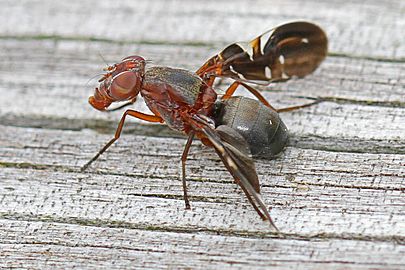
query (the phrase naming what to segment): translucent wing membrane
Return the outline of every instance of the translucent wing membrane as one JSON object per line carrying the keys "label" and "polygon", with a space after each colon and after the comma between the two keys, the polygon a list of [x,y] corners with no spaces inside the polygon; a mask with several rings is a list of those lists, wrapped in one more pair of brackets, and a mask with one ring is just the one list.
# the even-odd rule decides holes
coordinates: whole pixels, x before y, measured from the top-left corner
{"label": "translucent wing membrane", "polygon": [[227,77],[242,81],[255,82],[263,84],[279,81],[284,81],[294,76],[302,77],[313,72],[323,60],[327,53],[327,39],[326,35],[322,29],[314,24],[306,22],[292,22],[277,27],[257,37],[244,46],[237,43],[232,44],[227,47],[217,55],[208,60],[196,73],[203,78],[208,78],[212,76],[221,77]]}

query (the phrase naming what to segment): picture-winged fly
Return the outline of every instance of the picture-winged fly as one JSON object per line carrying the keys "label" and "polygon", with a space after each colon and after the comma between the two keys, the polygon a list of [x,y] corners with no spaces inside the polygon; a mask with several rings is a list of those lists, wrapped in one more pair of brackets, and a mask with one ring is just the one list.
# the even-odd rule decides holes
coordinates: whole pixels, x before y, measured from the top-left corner
{"label": "picture-winged fly", "polygon": [[[276,27],[251,41],[246,50],[239,44],[231,44],[218,54],[211,58],[195,73],[184,70],[167,67],[153,67],[146,69],[144,57],[130,56],[106,69],[107,73],[99,80],[100,84],[88,101],[96,110],[107,111],[112,102],[129,101],[124,106],[134,102],[139,93],[153,114],[146,114],[135,110],[127,109],[123,115],[113,138],[89,161],[81,168],[84,170],[115,142],[120,136],[126,117],[131,116],[150,122],[166,123],[170,128],[189,135],[181,158],[182,166],[182,182],[186,209],[190,208],[187,192],[185,166],[188,153],[194,137],[199,138],[203,144],[213,148],[261,218],[268,221],[273,228],[277,230],[261,197],[259,181],[252,156],[272,157],[282,150],[287,140],[287,129],[276,112],[289,110],[306,106],[300,106],[276,110],[266,101],[258,91],[246,83],[267,84],[271,82],[284,81],[294,76],[302,77],[314,71],[325,57],[327,52],[327,39],[325,33],[316,25],[306,22],[293,22]],[[218,98],[213,86],[216,77],[226,77],[234,80],[223,96]],[[257,97],[259,101],[243,97],[231,97],[239,85],[243,86]]]}

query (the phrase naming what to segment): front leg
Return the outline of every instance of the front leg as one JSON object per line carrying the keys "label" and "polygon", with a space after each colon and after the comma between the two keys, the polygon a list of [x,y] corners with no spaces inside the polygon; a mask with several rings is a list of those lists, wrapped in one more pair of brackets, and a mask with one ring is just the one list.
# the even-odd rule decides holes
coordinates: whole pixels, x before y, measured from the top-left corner
{"label": "front leg", "polygon": [[134,104],[136,100],[136,97],[127,102],[117,107],[110,109],[103,110],[106,112],[110,112],[117,111],[121,109],[130,105]]}
{"label": "front leg", "polygon": [[98,159],[99,156],[103,153],[120,137],[125,121],[127,115],[144,120],[150,122],[158,122],[163,123],[163,119],[161,117],[154,115],[150,115],[142,113],[137,111],[131,110],[127,110],[123,115],[120,121],[114,137],[90,160],[83,166],[82,165],[81,171],[85,171],[94,161]]}

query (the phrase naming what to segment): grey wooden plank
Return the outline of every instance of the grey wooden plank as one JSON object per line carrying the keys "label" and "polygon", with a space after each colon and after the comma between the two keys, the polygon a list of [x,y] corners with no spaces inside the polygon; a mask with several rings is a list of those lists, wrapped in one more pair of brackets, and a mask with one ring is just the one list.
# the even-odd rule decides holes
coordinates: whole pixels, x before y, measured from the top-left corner
{"label": "grey wooden plank", "polygon": [[[400,177],[404,176],[403,159],[403,154],[380,154],[341,152],[337,152],[289,147],[280,157],[273,160],[259,159],[257,165],[260,175],[260,168],[263,167],[263,171],[282,176],[291,175],[300,175],[301,170],[312,175],[329,173],[336,174],[326,182],[321,182],[317,179],[310,182],[325,185],[348,186],[357,183],[351,179],[344,179],[352,173],[365,179],[353,188],[369,187],[374,188],[391,189],[403,183]],[[66,167],[77,167],[82,165],[90,158],[110,139],[112,135],[100,135],[94,132],[86,130],[78,132],[72,131],[20,128],[3,126],[0,134],[1,156],[3,162],[61,166]],[[123,174],[148,175],[155,173],[168,176],[178,176],[176,161],[182,153],[185,139],[174,139],[133,135],[123,135],[105,155],[100,157],[100,161],[94,164],[92,168],[102,171],[106,171],[110,168],[118,168]],[[188,160],[191,176],[196,176],[202,173],[198,168],[205,170],[205,174],[212,173],[213,178],[219,176],[214,174],[218,171],[217,166],[219,162],[212,149],[203,147],[199,143],[195,142]],[[162,159],[165,163],[172,164],[172,169],[156,166]],[[201,159],[207,160],[206,166],[200,167]],[[382,180],[386,177],[393,177],[390,181]],[[55,156],[62,156],[55,161]],[[340,176],[336,181],[335,176]]]}
{"label": "grey wooden plank", "polygon": [[[271,266],[281,269],[293,269],[304,268],[308,269],[333,268],[368,269],[372,268],[401,269],[405,263],[404,258],[400,254],[404,252],[404,245],[399,245],[387,242],[375,242],[334,239],[315,239],[311,241],[297,239],[251,238],[245,238],[207,233],[168,232],[91,226],[83,226],[63,223],[18,221],[1,219],[0,244],[3,256],[0,261],[4,267],[35,268],[48,269],[77,267],[81,269],[165,269],[169,268],[184,269],[267,269]],[[65,255],[69,254],[67,261]]]}
{"label": "grey wooden plank", "polygon": [[[116,145],[86,173],[79,173],[78,169],[95,151],[95,144],[102,144],[108,136],[92,136],[87,132],[72,132],[53,130],[31,130],[20,128],[4,127],[6,134],[1,140],[0,156],[2,168],[1,213],[10,218],[20,217],[56,220],[80,220],[85,224],[96,219],[108,224],[116,222],[129,223],[136,227],[153,226],[228,231],[262,233],[269,232],[269,228],[257,216],[232,180],[215,155],[197,149],[188,162],[189,187],[193,202],[194,211],[185,211],[179,175],[179,157],[185,140],[135,136],[123,144]],[[381,238],[386,239],[401,238],[405,231],[403,184],[404,170],[403,155],[333,153],[322,151],[293,149],[288,150],[282,158],[271,161],[258,160],[256,164],[265,200],[272,209],[272,214],[279,227],[286,233],[306,237],[316,234],[323,234],[340,238]]]}
{"label": "grey wooden plank", "polygon": [[[93,0],[66,3],[24,0],[19,2],[0,1],[0,100],[0,267],[35,268],[135,268],[266,268],[270,265],[279,268],[337,269],[404,268],[405,203],[404,199],[405,153],[404,120],[405,48],[402,42],[405,10],[403,1],[305,1],[214,1],[121,1],[119,5],[112,1],[97,2]],[[300,111],[281,115],[291,131],[291,140],[285,152],[274,160],[257,160],[256,164],[265,201],[283,234],[275,234],[261,221],[212,150],[196,143],[191,150],[187,171],[193,210],[185,212],[179,175],[179,160],[185,140],[161,126],[142,124],[138,121],[126,126],[126,135],[84,173],[77,170],[111,137],[121,113],[105,114],[92,110],[86,101],[96,81],[86,82],[105,65],[100,54],[110,63],[134,52],[154,61],[152,65],[168,65],[194,70],[206,59],[228,43],[248,39],[272,26],[298,18],[314,21],[324,27],[330,38],[330,56],[313,75],[262,89],[265,96],[276,108],[308,102],[306,98],[323,97],[328,101]],[[220,92],[227,88],[225,81],[215,88]],[[144,110],[141,100],[134,108]]]}
{"label": "grey wooden plank", "polygon": [[51,35],[82,39],[98,38],[119,41],[177,42],[202,43],[208,44],[217,43],[223,44],[243,40],[247,40],[283,22],[300,19],[311,20],[323,26],[329,35],[331,52],[370,57],[400,59],[405,58],[405,48],[402,40],[405,10],[403,1],[351,1],[343,3],[339,1],[306,1],[305,4],[298,0],[278,1],[256,1],[252,3],[241,0],[235,1],[135,1],[121,1],[118,7],[114,1],[104,1],[102,5],[97,1],[93,0],[64,3],[46,0],[40,1],[25,1],[13,3],[2,0],[0,18],[0,36],[40,37]]}
{"label": "grey wooden plank", "polygon": [[[283,118],[295,138],[293,142],[307,148],[342,150],[361,152],[371,151],[375,152],[404,153],[403,140],[405,111],[403,107],[404,100],[403,89],[403,65],[396,63],[384,63],[367,60],[358,60],[348,61],[343,58],[331,57],[313,76],[300,80],[295,80],[285,84],[277,84],[261,92],[277,107],[289,106],[309,102],[305,99],[296,96],[319,97],[328,98],[330,102],[326,102],[314,107],[293,113],[282,114]],[[63,41],[56,43],[45,41],[30,42],[9,40],[1,42],[8,48],[3,53],[5,61],[2,67],[0,93],[4,100],[0,115],[0,123],[10,125],[71,129],[94,128],[112,133],[122,113],[104,114],[96,111],[87,104],[87,98],[91,91],[91,86],[85,86],[86,79],[100,70],[101,64],[95,48],[108,48],[107,44]],[[200,63],[202,47],[172,47],[157,45],[142,45],[140,50],[158,59],[170,52],[174,59],[178,59],[181,67],[190,68],[190,63]],[[136,127],[138,134],[158,134],[156,126],[142,126]],[[128,45],[109,48],[117,58],[130,50]],[[140,99],[134,108],[147,111]],[[30,62],[23,62],[28,56],[21,52],[28,52],[33,56]],[[169,60],[162,58],[162,64],[170,64]],[[359,141],[358,145],[350,142],[353,138]],[[89,60],[85,59],[89,53],[93,57]],[[224,90],[225,84],[216,88]],[[17,68],[13,63],[20,63]],[[165,131],[164,134],[174,135]],[[238,94],[247,94],[242,91]]]}
{"label": "grey wooden plank", "polygon": [[[173,178],[156,175],[152,177],[102,175],[98,177],[83,174],[39,172],[35,170],[17,170],[13,168],[2,175],[3,186],[1,191],[2,205],[0,214],[3,218],[50,222],[60,222],[80,225],[115,226],[122,228],[134,228],[152,230],[175,230],[215,232],[237,236],[242,235],[253,237],[260,235],[269,236],[273,234],[267,224],[260,220],[236,186],[231,183],[217,183],[207,180],[203,183],[195,181],[189,182],[193,210],[185,211],[180,182]],[[309,240],[319,237],[327,239],[342,239],[397,242],[403,242],[404,228],[403,194],[396,190],[375,190],[314,186],[302,184],[282,187],[275,185],[263,186],[263,196],[270,206],[272,215],[276,223],[284,234],[280,238],[300,238]]]}
{"label": "grey wooden plank", "polygon": [[[114,44],[102,42],[74,41],[41,41],[8,39],[0,41],[0,54],[2,61],[0,68],[5,100],[12,100],[12,92],[5,89],[15,89],[15,95],[23,96],[31,93],[39,98],[46,94],[53,98],[56,94],[60,103],[65,99],[78,99],[77,103],[84,104],[87,96],[97,84],[95,75],[99,74],[105,66],[102,56],[110,63],[115,62],[130,54],[139,54],[152,61],[152,65],[165,65],[195,70],[214,52],[218,52],[220,48],[214,49],[211,54],[209,49],[203,46],[133,44]],[[400,105],[404,103],[405,67],[404,63],[386,62],[373,60],[338,57],[328,57],[315,73],[302,79],[272,85],[266,88],[264,92],[275,105],[287,106],[292,104],[288,100],[295,96],[314,97],[331,97],[339,99],[348,99],[353,102],[357,101],[386,103],[390,106]],[[224,91],[227,86],[221,85],[216,89]],[[47,86],[49,91],[40,90]]]}

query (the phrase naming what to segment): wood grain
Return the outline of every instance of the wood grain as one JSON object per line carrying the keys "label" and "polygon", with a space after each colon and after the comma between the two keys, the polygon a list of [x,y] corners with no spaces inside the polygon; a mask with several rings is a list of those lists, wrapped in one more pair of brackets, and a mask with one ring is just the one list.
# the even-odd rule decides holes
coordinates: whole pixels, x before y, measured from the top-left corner
{"label": "wood grain", "polygon": [[[8,267],[20,267],[25,265],[20,261],[16,261],[16,254],[30,257],[29,266],[37,268],[50,267],[78,267],[86,269],[97,268],[129,268],[133,269],[156,268],[165,268],[169,266],[174,268],[211,269],[224,268],[231,269],[248,267],[252,265],[259,269],[265,269],[271,266],[283,269],[289,269],[298,265],[310,268],[328,268],[345,267],[355,265],[357,269],[378,268],[399,269],[402,265],[397,260],[396,252],[404,252],[404,247],[384,242],[375,242],[335,239],[327,241],[320,239],[309,241],[297,239],[289,240],[255,237],[241,237],[209,233],[197,233],[182,231],[169,231],[130,229],[109,227],[87,226],[85,231],[80,225],[62,223],[36,222],[1,220],[1,224],[4,229],[1,234],[3,241],[1,247],[6,257],[4,265]],[[69,264],[63,259],[69,254]],[[19,235],[18,239],[14,239],[14,235]],[[352,255],[347,259],[348,252]],[[336,254],[333,258],[329,254]]]}
{"label": "wood grain", "polygon": [[[361,1],[348,1],[344,3],[340,1],[307,1],[303,4],[297,0],[272,1],[258,0],[253,3],[241,0],[231,1],[207,1],[159,0],[151,2],[147,1],[121,1],[119,5],[110,0],[101,2],[94,0],[74,1],[67,3],[56,3],[50,0],[36,1],[25,0],[17,3],[4,2],[0,18],[0,33],[5,37],[36,37],[40,38],[49,36],[90,40],[95,38],[108,41],[125,42],[139,41],[157,43],[213,44],[218,43],[224,44],[251,39],[265,31],[287,21],[302,19],[313,21],[325,28],[330,40],[331,51],[340,54],[377,58],[400,59],[405,58],[405,46],[403,42],[403,25],[404,2],[400,0],[371,0],[366,3]],[[12,16],[18,14],[25,14],[25,16]]]}
{"label": "wood grain", "polygon": [[[18,2],[0,1],[0,216],[0,268],[45,269],[267,269],[271,267],[285,269],[403,269],[405,265],[405,77],[403,31],[405,24],[404,1],[304,1],[174,1],[75,1],[65,2],[24,0]],[[87,100],[106,61],[111,63],[131,54],[139,54],[152,61],[152,65],[165,65],[195,70],[207,59],[229,43],[247,40],[280,23],[299,19],[308,20],[320,24],[328,34],[330,52],[325,62],[311,76],[261,88],[263,95],[277,108],[307,103],[319,98],[324,100],[318,105],[281,115],[289,129],[290,139],[286,150],[274,160],[255,160],[263,197],[281,233],[275,233],[261,221],[214,152],[195,141],[186,165],[192,210],[185,211],[179,172],[185,138],[162,125],[153,125],[132,119],[126,124],[123,137],[84,173],[79,170],[113,134],[122,112],[106,113],[97,112],[88,105]],[[229,83],[226,79],[214,87],[222,93]],[[134,106],[137,110],[148,111],[141,99]],[[237,95],[248,95],[246,91],[238,90]]]}

